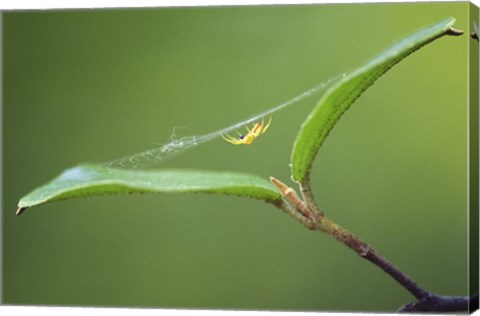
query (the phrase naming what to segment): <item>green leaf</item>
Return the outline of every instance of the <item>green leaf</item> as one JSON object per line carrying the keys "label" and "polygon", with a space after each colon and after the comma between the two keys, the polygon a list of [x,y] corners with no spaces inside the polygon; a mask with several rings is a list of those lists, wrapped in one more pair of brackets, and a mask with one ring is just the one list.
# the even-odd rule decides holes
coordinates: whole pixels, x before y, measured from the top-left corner
{"label": "green leaf", "polygon": [[428,43],[446,34],[455,35],[460,35],[464,33],[451,28],[455,21],[455,18],[449,18],[431,26],[423,28],[404,38],[365,64],[345,76],[326,91],[301,127],[296,139],[292,153],[292,176],[295,181],[301,182],[308,177],[312,164],[317,153],[322,144],[339,119],[355,100],[382,75],[401,60]]}
{"label": "green leaf", "polygon": [[271,202],[275,202],[281,199],[279,191],[268,181],[255,175],[227,172],[222,172],[187,170],[167,170],[157,171],[113,169],[96,165],[81,165],[65,171],[59,176],[50,182],[38,188],[25,196],[19,201],[17,215],[21,214],[25,208],[39,205],[50,202],[88,196],[97,196],[109,194],[132,193],[174,193],[201,192],[254,198]]}

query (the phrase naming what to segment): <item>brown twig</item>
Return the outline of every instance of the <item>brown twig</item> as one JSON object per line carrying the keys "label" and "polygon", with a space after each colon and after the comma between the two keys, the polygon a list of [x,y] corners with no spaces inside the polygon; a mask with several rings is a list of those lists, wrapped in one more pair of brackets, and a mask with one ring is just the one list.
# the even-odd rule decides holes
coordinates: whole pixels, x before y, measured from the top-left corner
{"label": "brown twig", "polygon": [[[418,300],[402,307],[398,312],[425,311],[447,311],[463,311],[468,310],[471,306],[472,302],[469,297],[459,297],[439,296],[425,290],[406,274],[393,264],[381,255],[368,244],[324,215],[316,205],[313,199],[308,180],[302,182],[301,187],[302,196],[305,200],[300,199],[294,190],[279,180],[272,177],[269,179],[280,191],[285,199],[278,206],[312,230],[318,230],[331,236],[354,251],[361,257],[369,261],[379,267],[412,294]],[[475,299],[478,307],[478,294]],[[312,210],[312,206],[315,206],[315,210]]]}
{"label": "brown twig", "polygon": [[356,252],[359,256],[371,262],[388,274],[413,295],[416,299],[421,299],[430,294],[422,288],[412,279],[392,263],[382,256],[368,244],[344,228],[325,217],[322,221],[322,227],[321,231],[326,232],[345,245]]}
{"label": "brown twig", "polygon": [[407,304],[402,307],[397,311],[401,313],[406,312],[449,312],[472,311],[478,309],[478,304],[479,298],[478,294],[471,297],[463,297],[441,296],[436,295],[430,292],[428,296],[418,301]]}
{"label": "brown twig", "polygon": [[[322,213],[310,211],[307,205],[315,204],[313,200],[307,201],[301,201],[293,189],[289,187],[279,180],[271,177],[271,181],[278,188],[282,194],[295,208],[301,214],[315,223],[314,229],[321,231],[330,235],[354,251],[360,256],[373,263],[379,267],[407,289],[416,299],[421,299],[429,294],[419,286],[409,277],[377,252],[369,245],[356,236],[327,217]],[[313,196],[310,191],[310,187],[306,181],[302,188],[302,195],[308,199]],[[292,209],[288,207],[288,212],[292,214]]]}

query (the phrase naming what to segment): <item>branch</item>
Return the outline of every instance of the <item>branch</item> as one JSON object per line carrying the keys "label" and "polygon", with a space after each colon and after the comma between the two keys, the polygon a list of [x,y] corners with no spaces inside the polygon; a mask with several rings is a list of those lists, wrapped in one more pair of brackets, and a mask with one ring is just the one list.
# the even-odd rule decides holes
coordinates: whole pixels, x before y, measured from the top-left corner
{"label": "branch", "polygon": [[425,290],[406,274],[380,254],[368,244],[324,215],[313,200],[313,196],[308,179],[300,184],[300,188],[304,201],[299,198],[294,189],[289,187],[279,180],[272,177],[269,179],[280,191],[284,198],[281,204],[276,205],[282,209],[302,223],[311,230],[318,230],[328,234],[354,251],[361,257],[371,262],[384,271],[412,294],[418,300],[401,307],[397,312],[453,312],[473,310],[478,306],[478,294],[471,298],[467,297],[462,297],[440,296]]}
{"label": "branch", "polygon": [[320,230],[332,236],[357,253],[361,257],[371,262],[384,271],[406,289],[416,298],[420,300],[429,295],[429,293],[422,288],[411,278],[392,263],[381,255],[371,246],[344,228],[325,217],[321,219]]}
{"label": "branch", "polygon": [[[400,270],[385,258],[383,257],[368,244],[344,228],[334,222],[323,214],[312,199],[313,195],[308,182],[302,182],[301,188],[302,194],[306,201],[301,201],[293,189],[289,187],[277,179],[271,177],[270,180],[281,192],[290,207],[286,207],[286,205],[281,205],[286,212],[298,219],[298,215],[294,215],[295,210],[305,218],[309,219],[312,223],[306,227],[311,229],[320,231],[328,234],[354,251],[361,257],[371,262],[380,268],[408,290],[413,296],[419,300],[429,295],[429,293],[423,289],[407,275]],[[309,210],[311,205],[315,205],[314,211]]]}
{"label": "branch", "polygon": [[439,296],[433,293],[426,291],[415,282],[392,263],[382,256],[368,244],[341,226],[337,224],[327,217],[320,210],[313,200],[313,195],[311,191],[309,181],[300,183],[300,188],[304,201],[299,198],[294,189],[290,188],[284,183],[277,179],[270,177],[270,181],[279,189],[283,196],[282,202],[275,205],[282,209],[311,230],[318,230],[331,236],[346,246],[354,251],[361,257],[371,262],[381,269],[411,293],[418,300],[401,307],[397,312],[455,312],[473,310],[478,309],[478,294],[471,297]]}
{"label": "branch", "polygon": [[438,296],[430,292],[428,296],[416,302],[409,303],[401,307],[397,312],[449,312],[472,311],[478,309],[479,299],[479,295],[477,294],[471,297],[462,297],[442,296]]}

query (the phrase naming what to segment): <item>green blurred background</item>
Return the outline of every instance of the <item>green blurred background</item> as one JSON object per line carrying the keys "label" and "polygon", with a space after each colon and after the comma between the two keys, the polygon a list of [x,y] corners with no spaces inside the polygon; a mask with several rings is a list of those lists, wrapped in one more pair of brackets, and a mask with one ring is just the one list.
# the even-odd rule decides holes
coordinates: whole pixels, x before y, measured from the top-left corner
{"label": "green blurred background", "polygon": [[[309,231],[268,203],[211,195],[132,195],[83,199],[54,203],[29,210],[19,218],[14,216],[19,198],[58,175],[61,171],[82,162],[105,162],[168,142],[175,126],[178,136],[207,133],[252,116],[285,101],[327,79],[361,65],[400,37],[452,15],[457,18],[456,28],[469,31],[468,3],[449,3],[316,5],[10,12],[3,14],[3,63],[4,67],[3,150],[3,298],[5,304],[171,307],[274,310],[393,311],[414,298],[387,275],[328,236]],[[467,48],[468,36],[457,38],[445,37],[421,49],[386,74],[355,103],[332,132],[317,156],[312,174],[314,191],[319,203],[329,216],[368,242],[424,287],[439,294],[467,295]],[[318,94],[274,115],[271,130],[250,146],[232,146],[219,139],[162,163],[159,168],[193,168],[240,171],[276,177],[290,184],[289,163],[290,151],[300,125],[318,98]]]}

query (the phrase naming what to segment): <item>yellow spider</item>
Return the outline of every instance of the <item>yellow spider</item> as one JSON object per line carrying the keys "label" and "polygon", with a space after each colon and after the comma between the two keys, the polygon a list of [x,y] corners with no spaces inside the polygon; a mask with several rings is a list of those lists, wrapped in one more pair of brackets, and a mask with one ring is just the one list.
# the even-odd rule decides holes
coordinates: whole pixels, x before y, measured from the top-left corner
{"label": "yellow spider", "polygon": [[243,135],[239,134],[238,138],[233,137],[227,134],[221,134],[222,138],[226,141],[232,144],[237,145],[243,144],[248,145],[252,143],[255,139],[267,131],[271,123],[272,117],[270,116],[268,121],[266,125],[265,125],[263,117],[261,123],[259,122],[255,123],[252,128],[246,127],[248,133]]}

